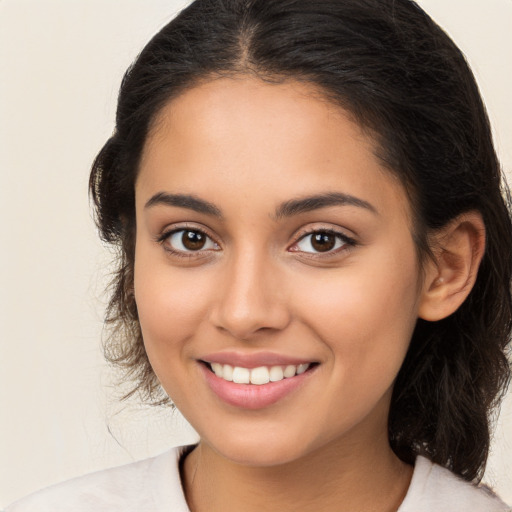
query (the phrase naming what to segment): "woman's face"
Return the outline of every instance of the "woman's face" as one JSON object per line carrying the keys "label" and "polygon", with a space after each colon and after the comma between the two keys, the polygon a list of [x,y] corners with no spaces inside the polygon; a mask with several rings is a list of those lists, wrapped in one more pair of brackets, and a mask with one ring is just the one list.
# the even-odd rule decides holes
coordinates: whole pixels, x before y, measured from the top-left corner
{"label": "woman's face", "polygon": [[411,212],[403,188],[374,155],[372,142],[343,110],[322,99],[310,86],[292,82],[276,85],[249,78],[221,79],[197,86],[169,103],[162,111],[145,147],[136,188],[137,231],[135,265],[135,295],[146,349],[153,368],[168,394],[206,443],[218,453],[241,464],[270,465],[294,460],[335,444],[344,448],[387,438],[387,417],[392,386],[407,350],[417,316],[422,289],[416,251],[411,234]]}

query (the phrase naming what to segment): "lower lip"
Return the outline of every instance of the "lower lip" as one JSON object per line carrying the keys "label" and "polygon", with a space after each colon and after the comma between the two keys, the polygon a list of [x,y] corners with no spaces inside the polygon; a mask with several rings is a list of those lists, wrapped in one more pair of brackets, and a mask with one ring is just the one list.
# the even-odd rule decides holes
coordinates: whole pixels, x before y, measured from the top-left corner
{"label": "lower lip", "polygon": [[243,384],[238,384],[230,382],[216,376],[204,363],[200,363],[201,370],[211,390],[224,402],[235,407],[253,410],[265,408],[281,400],[299,388],[310,376],[314,368],[293,377],[261,385]]}

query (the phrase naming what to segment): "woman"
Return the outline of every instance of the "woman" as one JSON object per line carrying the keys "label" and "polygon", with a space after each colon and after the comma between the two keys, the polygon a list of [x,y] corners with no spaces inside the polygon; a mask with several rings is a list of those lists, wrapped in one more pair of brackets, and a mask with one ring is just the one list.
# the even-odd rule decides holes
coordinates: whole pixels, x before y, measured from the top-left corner
{"label": "woman", "polygon": [[506,352],[511,324],[510,277],[512,243],[510,217],[486,114],[472,76],[458,48],[415,4],[407,0],[320,0],[198,0],[152,39],[126,75],[120,91],[115,132],[95,159],[90,184],[102,237],[120,247],[120,265],[108,315],[112,331],[108,356],[135,378],[135,390],[153,403],[175,403],[199,434],[200,442],[139,463],[99,473],[48,489],[12,506],[9,510],[245,510],[504,511],[510,509],[489,491],[476,486],[484,470],[489,446],[489,418],[510,379]]}

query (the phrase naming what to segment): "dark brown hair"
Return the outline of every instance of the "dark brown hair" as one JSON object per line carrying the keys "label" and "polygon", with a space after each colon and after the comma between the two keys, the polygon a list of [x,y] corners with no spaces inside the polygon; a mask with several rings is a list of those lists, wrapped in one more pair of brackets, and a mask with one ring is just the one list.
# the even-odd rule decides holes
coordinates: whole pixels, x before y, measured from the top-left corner
{"label": "dark brown hair", "polygon": [[454,314],[439,322],[418,321],[409,349],[395,384],[389,418],[389,437],[392,448],[404,461],[411,462],[420,453],[469,480],[481,478],[488,454],[491,414],[504,392],[511,371],[505,354],[511,328],[512,309],[510,293],[512,234],[507,192],[494,149],[488,119],[473,76],[463,56],[447,35],[411,0],[196,0],[151,40],[124,76],[119,96],[115,132],[95,159],[89,183],[102,238],[119,247],[119,269],[115,277],[107,319],[111,327],[105,350],[109,360],[122,367],[144,398],[160,405],[168,400],[158,384],[145,353],[133,292],[135,217],[134,188],[140,157],[152,122],[164,104],[202,80],[230,74],[253,74],[270,81],[298,80],[314,84],[326,97],[351,113],[374,137],[384,164],[400,179],[410,197],[415,217],[415,240],[421,258],[429,256],[428,234],[465,211],[478,210],[484,219],[487,237],[486,250],[474,288],[465,302]]}

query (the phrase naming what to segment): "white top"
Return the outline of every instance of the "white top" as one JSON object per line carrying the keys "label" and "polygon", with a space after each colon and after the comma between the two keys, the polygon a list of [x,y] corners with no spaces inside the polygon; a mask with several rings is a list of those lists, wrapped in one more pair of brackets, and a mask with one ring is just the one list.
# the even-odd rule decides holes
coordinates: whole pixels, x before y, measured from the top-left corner
{"label": "white top", "polygon": [[[16,502],[7,508],[4,512],[190,512],[184,496],[179,473],[179,461],[185,447],[173,449],[155,457],[119,467],[97,472],[46,488]],[[512,508],[509,507],[483,487],[477,487],[457,477],[446,469],[434,464],[425,458],[417,457],[410,487],[404,500],[397,512],[512,512]]]}

